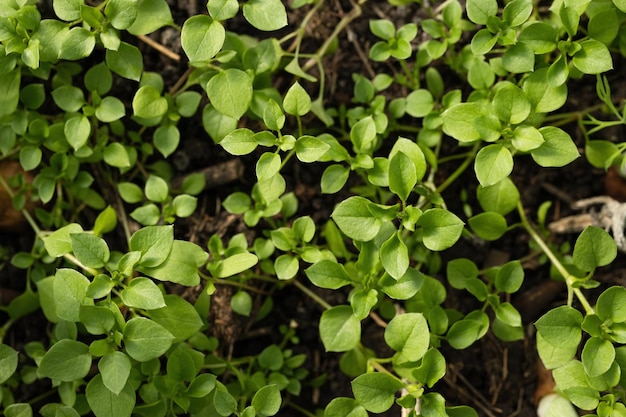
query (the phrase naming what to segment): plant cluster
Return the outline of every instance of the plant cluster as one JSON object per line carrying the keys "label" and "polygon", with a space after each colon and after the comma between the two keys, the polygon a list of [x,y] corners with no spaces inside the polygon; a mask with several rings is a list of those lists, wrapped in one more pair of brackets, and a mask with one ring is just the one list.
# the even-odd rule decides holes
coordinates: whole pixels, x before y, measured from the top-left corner
{"label": "plant cluster", "polygon": [[[516,230],[532,237],[531,249],[551,262],[553,279],[563,280],[569,293],[565,304],[550,310],[535,323],[538,355],[554,375],[558,397],[542,411],[549,416],[576,416],[575,406],[601,417],[626,415],[626,288],[609,287],[593,303],[585,290],[599,286],[594,271],[613,262],[618,252],[613,238],[602,229],[591,225],[579,235],[571,251],[555,246],[544,224],[546,205],[536,212],[533,225],[510,173],[522,154],[541,167],[563,167],[580,156],[566,125],[580,129],[590,166],[625,170],[624,145],[593,136],[607,127],[626,124],[625,104],[614,99],[606,74],[626,52],[626,1],[556,0],[547,9],[532,0],[449,0],[437,5],[424,5],[420,19],[400,25],[384,18],[368,22],[373,40],[368,57],[381,71],[369,77],[356,73],[350,106],[327,105],[324,57],[333,52],[343,31],[369,7],[367,0],[354,3],[319,49],[312,53],[301,50],[309,22],[324,6],[324,0],[295,0],[289,7],[305,9],[301,24],[280,39],[270,35],[288,25],[288,10],[281,0],[209,0],[202,12],[176,25],[166,0],[105,0],[95,5],[81,0],[52,0],[52,12],[34,0],[7,0],[0,5],[0,161],[18,160],[24,173],[0,181],[36,234],[31,251],[12,254],[11,265],[24,271],[24,291],[1,309],[7,320],[0,329],[0,413],[8,417],[39,415],[49,417],[93,415],[100,417],[197,415],[259,417],[276,415],[289,408],[303,415],[331,417],[366,416],[400,406],[411,416],[471,417],[479,415],[467,405],[448,406],[436,383],[447,373],[443,348],[466,349],[491,331],[506,342],[525,338],[524,322],[510,298],[525,282],[521,259],[481,270],[473,259],[455,258],[444,263],[440,254],[463,239],[491,243]],[[351,378],[352,397],[336,397],[318,411],[304,409],[297,404],[301,388],[319,383],[307,371],[305,355],[297,353],[297,327],[284,326],[282,342],[261,347],[254,356],[221,356],[221,340],[210,336],[208,313],[217,286],[235,287],[230,307],[237,314],[259,320],[272,314],[272,296],[291,285],[322,307],[318,334],[327,352],[341,352],[340,370]],[[184,141],[178,124],[200,119],[208,138],[231,155],[253,157],[255,181],[251,189],[232,192],[222,203],[225,210],[241,217],[252,232],[195,243],[175,235],[174,225],[194,214],[205,185],[204,175],[192,174],[174,187],[170,158]],[[162,74],[146,70],[138,40],[167,26],[177,30],[189,69],[167,92]],[[338,197],[330,218],[317,223],[299,208],[299,201],[285,177],[285,169],[296,164],[320,169],[319,191]],[[49,339],[12,346],[5,338],[13,326],[40,309],[50,325]],[[451,211],[442,193],[474,171],[479,208]],[[570,83],[595,77],[600,105],[563,113]],[[372,316],[384,326],[383,341],[394,354],[387,357],[363,344],[362,321]],[[446,302],[450,289],[466,292],[479,307],[470,311],[451,309]],[[268,33],[258,38],[227,30],[228,24],[240,15],[253,29]],[[16,397],[22,386],[45,384],[47,391],[32,398]],[[193,303],[171,290],[178,285],[202,289]],[[348,295],[333,306],[310,286]],[[418,0],[388,0],[390,7],[409,7]],[[29,199],[41,203],[33,212],[25,210]],[[279,90],[277,78],[289,79],[289,88]],[[255,292],[265,298],[260,307],[253,305]],[[115,231],[126,237],[120,246]]]}

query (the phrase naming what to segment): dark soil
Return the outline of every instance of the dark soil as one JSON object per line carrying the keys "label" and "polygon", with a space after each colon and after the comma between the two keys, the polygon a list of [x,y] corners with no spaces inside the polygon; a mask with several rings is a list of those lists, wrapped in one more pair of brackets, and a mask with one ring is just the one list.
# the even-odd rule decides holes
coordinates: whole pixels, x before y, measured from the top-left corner
{"label": "dark soil", "polygon": [[[550,280],[548,266],[539,262],[537,257],[528,257],[525,263],[526,279],[522,288],[510,301],[522,312],[527,336],[522,342],[502,343],[490,333],[467,350],[457,351],[445,345],[441,348],[448,362],[447,375],[433,388],[447,399],[447,405],[470,405],[482,416],[535,417],[536,411],[534,400],[538,369],[532,322],[551,307],[564,304],[565,287]],[[307,353],[307,366],[311,377],[319,377],[317,386],[304,386],[302,395],[292,402],[308,410],[321,409],[336,396],[351,396],[350,379],[339,371],[340,355],[325,352],[318,336],[317,325],[322,310],[299,290],[288,285],[274,296],[274,309],[269,318],[255,322],[243,319],[229,310],[230,289],[219,287],[212,301],[211,316],[213,334],[220,336],[222,354],[237,356],[257,353],[270,343],[279,343],[283,336],[278,329],[282,325],[295,325],[299,343],[293,347],[296,353]],[[179,236],[205,247],[209,236],[217,234],[226,241],[235,233],[244,232],[252,242],[257,232],[245,226],[241,218],[221,210],[221,201],[235,190],[248,190],[254,182],[254,159],[244,158],[237,162],[209,139],[199,119],[180,125],[183,142],[172,159],[176,178],[201,170],[214,174],[212,187],[199,197],[199,209],[190,219],[178,221],[175,227]],[[420,21],[420,6],[393,8],[383,1],[366,3],[361,17],[351,23],[340,37],[338,50],[324,60],[328,80],[327,107],[351,106],[353,72],[370,78],[374,73],[395,71],[393,65],[375,64],[364,60],[374,39],[368,29],[368,19],[387,18],[399,24]],[[517,158],[512,177],[531,216],[544,201],[553,201],[549,222],[574,213],[569,207],[570,201],[605,194],[604,172],[594,169],[582,158],[562,169],[540,169],[529,157]],[[285,172],[289,189],[298,195],[300,215],[309,215],[321,224],[328,218],[334,205],[348,194],[321,195],[318,186],[323,167],[302,170],[289,165]],[[509,233],[496,243],[481,243],[465,240],[442,254],[443,260],[470,256],[481,268],[529,256],[528,235]],[[328,1],[307,29],[302,52],[314,52],[330,33],[350,6],[347,0]],[[19,349],[29,341],[47,341],[46,321],[40,313],[34,313],[12,327],[4,341]],[[177,62],[140,42],[147,70],[163,73],[167,88],[171,87],[188,68],[185,62]],[[7,264],[0,272],[0,304],[4,305],[25,288],[23,272]],[[470,204],[480,211],[474,198],[476,181],[471,169],[444,194],[445,202],[458,213],[462,213],[460,191],[467,190]],[[30,233],[12,234],[0,234],[0,248],[7,248],[6,259],[20,251],[30,251],[33,237]],[[382,354],[389,354],[381,336],[383,329],[370,318],[363,322],[363,345]],[[580,82],[567,105],[573,107],[578,103],[596,103],[595,79],[591,77]],[[182,23],[189,15],[204,11],[204,1],[170,0],[176,23]],[[626,280],[626,266],[622,254],[611,271],[601,271],[598,277],[604,287],[613,284],[623,285]],[[474,298],[448,287],[449,296],[445,307],[467,312],[476,307]],[[170,50],[183,56],[178,37],[170,28],[150,36]],[[312,289],[333,305],[345,302],[346,293]],[[228,29],[240,33],[250,32],[250,27],[240,19],[228,23]],[[306,9],[290,12],[290,27],[296,27]],[[201,289],[174,289],[193,301]],[[286,74],[277,78],[277,85],[287,88],[294,77]],[[555,242],[574,242],[576,233],[554,236]],[[580,146],[583,142],[575,126],[566,126]],[[284,417],[301,415],[288,406],[279,415]],[[441,177],[455,168],[442,165]],[[394,408],[384,415],[399,416],[398,408]],[[448,88],[456,88],[457,79],[451,77]],[[510,224],[518,220],[515,215],[510,215]],[[611,86],[624,87],[616,80]],[[318,85],[307,85],[314,92]],[[258,283],[260,291],[269,290]],[[22,392],[28,398],[33,392]]]}

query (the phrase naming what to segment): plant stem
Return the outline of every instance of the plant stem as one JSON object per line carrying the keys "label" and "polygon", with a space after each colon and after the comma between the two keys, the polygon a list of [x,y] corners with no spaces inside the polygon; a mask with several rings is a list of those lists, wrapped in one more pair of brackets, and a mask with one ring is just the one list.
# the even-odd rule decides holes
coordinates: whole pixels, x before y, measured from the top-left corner
{"label": "plant stem", "polygon": [[564,277],[568,292],[567,305],[571,307],[573,300],[573,295],[575,295],[580,302],[587,314],[595,314],[593,309],[580,289],[574,287],[574,282],[576,281],[576,277],[569,273],[562,263],[539,234],[530,223],[526,216],[521,202],[518,202],[517,206],[522,224],[536,243],[540,246],[541,250],[545,253],[559,273]]}
{"label": "plant stem", "polygon": [[457,179],[469,166],[474,160],[480,146],[480,142],[477,142],[472,149],[468,154],[466,158],[461,164],[453,173],[448,176],[444,182],[437,187],[436,192],[441,193]]}
{"label": "plant stem", "polygon": [[286,404],[288,406],[299,412],[302,415],[304,415],[308,417],[316,417],[316,414],[314,414],[305,409],[290,401],[287,401]]}
{"label": "plant stem", "polygon": [[[41,230],[32,217],[25,208],[20,211],[24,217],[30,225],[33,230],[38,237],[40,238]],[[14,196],[13,191],[6,182],[4,178],[0,175],[0,183],[7,193],[12,200]]]}
{"label": "plant stem", "polygon": [[299,289],[316,302],[327,310],[333,307],[328,303],[297,280],[293,280],[293,284]]}
{"label": "plant stem", "polygon": [[322,45],[314,55],[314,59],[313,57],[302,66],[303,71],[307,71],[313,67],[317,61],[321,60],[333,41],[344,29],[350,22],[362,14],[362,9],[360,5],[366,1],[360,1],[359,4],[355,4],[352,10],[341,19],[329,37],[325,41]]}

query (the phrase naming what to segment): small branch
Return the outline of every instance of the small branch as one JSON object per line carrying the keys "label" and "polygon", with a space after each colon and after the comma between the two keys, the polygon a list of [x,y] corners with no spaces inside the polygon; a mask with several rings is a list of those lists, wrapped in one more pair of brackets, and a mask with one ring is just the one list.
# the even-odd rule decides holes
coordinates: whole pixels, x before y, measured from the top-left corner
{"label": "small branch", "polygon": [[145,35],[138,35],[137,37],[142,41],[165,56],[177,62],[181,60],[180,55],[170,50],[161,44],[148,37]]}
{"label": "small branch", "polygon": [[328,303],[297,280],[292,280],[293,284],[299,289],[316,302],[327,310],[333,307]]}

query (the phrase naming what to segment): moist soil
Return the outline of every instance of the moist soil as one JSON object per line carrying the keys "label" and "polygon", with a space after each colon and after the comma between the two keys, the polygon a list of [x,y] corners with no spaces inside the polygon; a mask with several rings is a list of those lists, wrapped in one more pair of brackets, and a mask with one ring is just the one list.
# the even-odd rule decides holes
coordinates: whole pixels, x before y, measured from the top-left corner
{"label": "moist soil", "polygon": [[[470,405],[482,416],[536,417],[536,394],[538,390],[538,376],[543,374],[536,355],[533,322],[550,308],[564,304],[566,296],[565,286],[549,278],[549,266],[531,252],[527,234],[513,232],[492,243],[463,240],[442,254],[442,266],[449,259],[468,257],[481,267],[501,264],[512,259],[524,259],[526,278],[522,287],[510,300],[521,312],[526,330],[524,341],[504,343],[490,333],[469,348],[457,351],[444,344],[441,349],[447,361],[447,374],[433,389],[445,396],[448,405]],[[298,289],[288,285],[275,293],[273,309],[269,317],[261,320],[246,319],[232,312],[229,306],[232,288],[219,286],[212,299],[209,333],[220,338],[220,354],[235,357],[258,353],[264,347],[282,340],[281,326],[295,326],[298,343],[293,346],[295,353],[306,353],[309,376],[300,396],[288,400],[307,410],[323,409],[330,400],[339,396],[351,396],[350,379],[339,370],[340,354],[326,353],[319,339],[317,325],[322,309]],[[210,186],[199,198],[198,210],[193,216],[176,222],[178,238],[190,240],[205,248],[210,235],[217,234],[226,242],[236,233],[245,233],[251,242],[259,231],[246,227],[240,216],[230,214],[221,208],[222,200],[236,190],[250,190],[255,180],[253,155],[236,160],[211,141],[198,118],[179,125],[182,139],[179,149],[171,158],[176,181],[189,173],[203,171],[211,177]],[[512,178],[521,193],[521,199],[532,219],[543,202],[553,202],[546,223],[577,213],[570,209],[571,202],[608,193],[618,198],[626,189],[621,178],[590,167],[583,156],[563,169],[541,169],[528,157],[516,158]],[[371,78],[376,73],[395,73],[393,64],[376,64],[365,59],[374,40],[367,27],[370,19],[388,18],[398,26],[427,17],[419,6],[393,7],[382,1],[370,1],[363,6],[363,13],[341,33],[337,50],[323,60],[327,78],[326,107],[352,106],[353,73]],[[283,172],[287,180],[288,191],[293,191],[299,199],[299,215],[310,215],[319,225],[329,219],[333,206],[349,195],[349,189],[330,196],[320,194],[319,183],[324,166],[303,168],[289,163]],[[352,8],[347,0],[329,0],[308,24],[301,52],[314,52],[331,33],[343,15]],[[128,39],[142,49],[146,70],[161,73],[169,89],[188,68],[184,58],[178,62],[136,39]],[[30,341],[46,341],[50,329],[42,314],[36,311],[11,328],[4,341],[18,349]],[[462,214],[464,204],[480,212],[475,196],[476,179],[470,168],[443,196],[450,209]],[[24,289],[24,272],[7,264],[0,271],[0,304],[5,305]],[[563,111],[597,103],[594,77],[586,77],[570,90],[570,98]],[[0,243],[5,259],[20,251],[31,251],[33,233],[22,231],[18,233],[0,232]],[[382,337],[384,329],[370,318],[363,321],[363,344],[383,356],[391,354]],[[597,276],[602,288],[626,283],[626,265],[621,254],[609,270],[600,270]],[[175,21],[180,25],[188,16],[203,12],[206,1],[169,0]],[[480,307],[471,295],[447,287],[448,297],[444,306],[466,313]],[[177,32],[172,29],[163,29],[150,36],[170,51],[184,57]],[[311,286],[311,290],[333,305],[346,303],[347,292],[322,290]],[[241,17],[228,22],[227,30],[263,37],[263,33],[252,31]],[[289,12],[290,29],[298,27],[308,7]],[[571,232],[551,236],[554,243],[574,243],[577,233]],[[201,288],[172,288],[193,303]],[[275,78],[278,89],[287,89],[294,78],[289,74],[280,74]],[[440,183],[455,167],[453,162],[441,166],[437,179]],[[446,88],[464,88],[454,74],[447,74]],[[582,149],[583,140],[575,126],[564,126]],[[123,234],[107,237],[111,246],[125,247]],[[613,88],[625,89],[625,84],[616,77],[616,70],[608,75]],[[35,384],[15,394],[28,399],[39,388]],[[297,416],[302,414],[291,407],[285,407],[278,416]],[[621,129],[604,133],[617,140],[623,140]],[[444,147],[455,153],[455,141],[446,137]],[[312,95],[317,92],[318,85],[303,83]],[[399,409],[394,406],[384,416],[399,416]],[[316,119],[306,119],[305,126],[320,125]],[[514,213],[507,218],[511,225],[519,220]],[[263,291],[271,290],[260,283],[251,283]],[[441,272],[433,275],[447,284]],[[392,90],[390,96],[407,93]],[[98,190],[106,197],[111,190]],[[468,198],[461,198],[464,189]]]}

